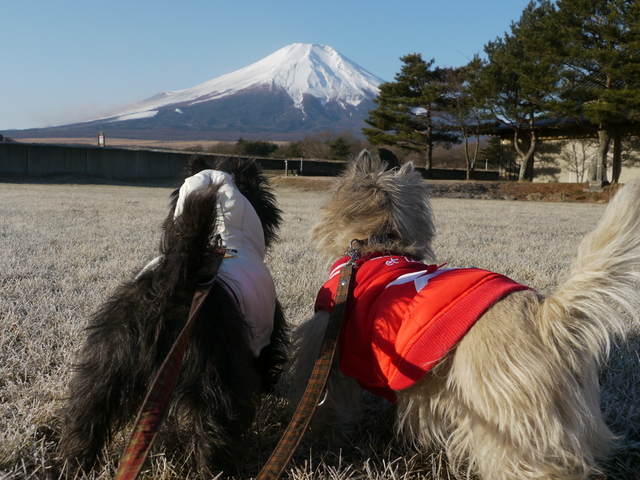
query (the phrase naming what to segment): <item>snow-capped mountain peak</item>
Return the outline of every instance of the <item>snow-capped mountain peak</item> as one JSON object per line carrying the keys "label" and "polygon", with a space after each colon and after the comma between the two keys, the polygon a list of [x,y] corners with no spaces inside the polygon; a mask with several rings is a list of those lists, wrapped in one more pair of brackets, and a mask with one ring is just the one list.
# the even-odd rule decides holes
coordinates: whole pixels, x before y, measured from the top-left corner
{"label": "snow-capped mountain peak", "polygon": [[344,106],[349,105],[356,106],[364,100],[374,98],[379,92],[378,86],[384,81],[365,70],[330,47],[325,45],[295,43],[285,47],[257,62],[239,70],[219,77],[188,89],[171,92],[165,92],[133,105],[111,118],[112,121],[135,119],[153,116],[160,108],[170,105],[182,108],[225,97],[255,87],[266,87],[274,89],[283,89],[293,100],[295,107],[302,108],[303,98],[307,94],[319,99],[322,104],[333,101]]}

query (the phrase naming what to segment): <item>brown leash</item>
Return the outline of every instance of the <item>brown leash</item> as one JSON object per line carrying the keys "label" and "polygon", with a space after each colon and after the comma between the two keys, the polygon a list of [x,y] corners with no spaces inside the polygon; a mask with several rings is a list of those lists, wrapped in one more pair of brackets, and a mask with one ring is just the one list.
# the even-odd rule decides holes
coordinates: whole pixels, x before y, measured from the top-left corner
{"label": "brown leash", "polygon": [[213,285],[226,251],[224,247],[218,246],[212,261],[201,274],[206,278],[206,282],[199,284],[195,292],[187,322],[160,368],[153,382],[142,406],[117,470],[115,480],[132,480],[137,478],[154,441],[163,418],[172,392],[178,377],[187,343],[196,317]]}
{"label": "brown leash", "polygon": [[353,245],[356,240],[352,240],[349,252],[351,257],[348,263],[342,267],[332,311],[319,355],[306,388],[299,404],[289,424],[276,448],[255,480],[277,480],[282,474],[300,443],[325,388],[331,368],[339,334],[342,320],[346,308],[354,265],[358,255]]}

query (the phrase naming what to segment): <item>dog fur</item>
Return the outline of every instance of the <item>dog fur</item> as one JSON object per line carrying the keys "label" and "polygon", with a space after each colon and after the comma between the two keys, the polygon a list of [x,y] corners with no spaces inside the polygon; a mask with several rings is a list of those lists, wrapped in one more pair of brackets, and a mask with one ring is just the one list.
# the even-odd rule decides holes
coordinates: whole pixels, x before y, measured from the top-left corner
{"label": "dog fur", "polygon": [[[59,455],[69,471],[91,469],[105,444],[134,418],[156,373],[186,321],[201,267],[212,254],[218,204],[218,184],[196,189],[187,197],[182,214],[175,218],[173,214],[178,200],[178,190],[173,192],[160,246],[161,260],[154,269],[146,269],[133,280],[121,284],[90,320],[86,331],[87,336],[69,386],[68,399],[62,413],[62,433]],[[261,394],[270,390],[277,382],[287,358],[288,330],[280,304],[276,301],[273,332],[267,345],[255,359],[250,349],[248,325],[234,298],[225,287],[216,281],[195,322],[184,357],[182,368],[169,405],[168,420],[174,420],[190,435],[198,469],[205,474],[221,469],[229,473],[237,472],[243,453],[243,438],[254,420]],[[231,174],[235,185],[251,203],[261,221],[267,249],[276,241],[282,214],[257,162],[238,159],[222,159],[212,168]],[[185,178],[210,167],[201,156],[194,156],[187,168]]]}
{"label": "dog fur", "polygon": [[[638,322],[640,255],[640,182],[632,182],[619,191],[608,207],[598,226],[582,241],[569,279],[547,298],[532,290],[513,292],[487,310],[451,352],[413,386],[397,392],[397,431],[407,440],[421,447],[436,445],[445,449],[451,466],[459,473],[465,465],[483,480],[532,479],[583,479],[598,471],[597,461],[611,452],[616,439],[603,420],[599,404],[598,367],[607,359],[612,338],[623,338],[631,320]],[[368,239],[360,252],[391,251],[433,263],[434,255],[431,244],[436,232],[426,184],[410,163],[390,171],[376,156],[364,150],[337,180],[312,236],[321,253],[333,262],[344,254],[352,239]],[[328,384],[326,401],[317,409],[312,425],[317,434],[346,431],[359,413],[361,386],[341,373],[336,360]],[[292,360],[298,397],[304,389],[321,345],[329,314],[321,310],[293,333],[295,352]]]}

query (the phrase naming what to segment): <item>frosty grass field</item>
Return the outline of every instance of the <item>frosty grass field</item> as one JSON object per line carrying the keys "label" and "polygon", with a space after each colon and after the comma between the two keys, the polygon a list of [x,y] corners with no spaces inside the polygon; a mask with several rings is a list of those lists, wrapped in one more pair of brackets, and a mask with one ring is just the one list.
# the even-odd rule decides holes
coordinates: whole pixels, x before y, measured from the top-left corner
{"label": "frosty grass field", "polygon": [[[87,184],[0,183],[0,479],[49,479],[60,431],[57,416],[87,319],[122,280],[128,279],[155,255],[171,189],[167,187]],[[474,266],[497,271],[544,292],[550,291],[569,274],[570,263],[581,237],[595,225],[605,205],[589,204],[446,199],[437,198],[432,201],[437,221],[438,235],[435,248],[439,262],[455,266]],[[349,443],[327,444],[305,438],[288,469],[288,477],[296,480],[318,478],[344,479],[351,478],[450,478],[446,459],[440,451],[418,452],[394,439],[392,428],[393,407],[367,394],[368,411]],[[278,187],[275,191],[285,217],[279,243],[267,258],[290,323],[296,324],[312,313],[315,294],[325,278],[328,266],[314,254],[308,235],[327,193]],[[629,345],[617,348],[602,373],[602,408],[609,424],[616,433],[626,435],[619,453],[605,464],[609,478],[636,478],[640,463],[640,332],[632,331]],[[252,436],[247,439],[247,456],[243,478],[254,477],[276,444],[291,415],[287,407],[289,380],[284,376],[278,396],[266,397]],[[141,478],[198,478],[176,444],[164,443],[157,446]],[[106,463],[87,476],[92,479],[112,478],[124,437],[118,436],[114,447],[106,453]]]}

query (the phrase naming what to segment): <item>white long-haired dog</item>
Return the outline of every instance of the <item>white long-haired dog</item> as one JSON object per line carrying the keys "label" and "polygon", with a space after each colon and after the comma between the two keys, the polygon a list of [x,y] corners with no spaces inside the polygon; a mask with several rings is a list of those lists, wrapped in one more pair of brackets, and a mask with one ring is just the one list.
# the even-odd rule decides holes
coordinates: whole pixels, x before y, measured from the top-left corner
{"label": "white long-haired dog", "polygon": [[[329,380],[326,401],[317,409],[312,426],[317,431],[346,427],[358,412],[362,387],[397,402],[397,429],[409,440],[423,446],[435,444],[445,448],[451,466],[458,471],[464,464],[483,479],[582,479],[597,471],[597,462],[609,453],[616,439],[603,420],[599,404],[598,366],[607,358],[612,337],[624,337],[630,320],[638,321],[640,257],[640,182],[629,183],[613,198],[598,226],[582,242],[569,279],[547,298],[498,274],[475,269],[450,269],[424,264],[433,260],[434,223],[425,182],[410,163],[390,171],[378,157],[364,150],[338,179],[312,235],[321,252],[334,261],[343,256],[354,238],[360,251],[351,294],[339,341],[339,354]],[[319,350],[328,320],[341,259],[335,264],[329,280],[319,292],[315,315],[294,333],[297,391],[303,390]]]}

